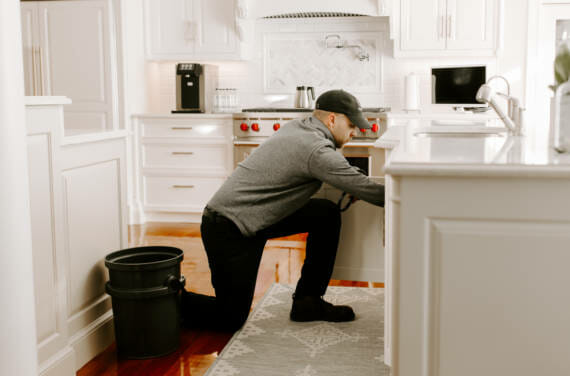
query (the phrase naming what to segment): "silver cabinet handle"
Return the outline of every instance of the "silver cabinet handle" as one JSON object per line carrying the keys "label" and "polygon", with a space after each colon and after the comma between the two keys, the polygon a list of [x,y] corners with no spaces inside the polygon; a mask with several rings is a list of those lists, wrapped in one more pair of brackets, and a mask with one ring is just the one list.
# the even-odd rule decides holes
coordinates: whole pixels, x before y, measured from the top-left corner
{"label": "silver cabinet handle", "polygon": [[172,130],[190,130],[193,128],[191,127],[171,127]]}
{"label": "silver cabinet handle", "polygon": [[193,152],[173,152],[170,154],[175,155],[192,155],[195,153]]}
{"label": "silver cabinet handle", "polygon": [[447,32],[448,30],[448,38],[451,38],[452,30],[451,19],[451,15],[448,15]]}
{"label": "silver cabinet handle", "polygon": [[172,185],[172,188],[179,189],[189,189],[194,188],[194,185]]}
{"label": "silver cabinet handle", "polygon": [[440,16],[439,19],[439,36],[440,38],[444,38],[444,33],[445,21],[444,16]]}
{"label": "silver cabinet handle", "polygon": [[37,95],[36,80],[36,63],[35,58],[36,48],[34,47],[31,48],[32,72],[32,95],[35,96]]}

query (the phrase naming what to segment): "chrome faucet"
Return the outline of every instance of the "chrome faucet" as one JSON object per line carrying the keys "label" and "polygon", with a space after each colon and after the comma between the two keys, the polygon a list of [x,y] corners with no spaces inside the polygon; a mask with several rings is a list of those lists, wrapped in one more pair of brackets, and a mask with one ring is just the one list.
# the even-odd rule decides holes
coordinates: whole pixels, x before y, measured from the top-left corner
{"label": "chrome faucet", "polygon": [[[522,132],[524,109],[520,107],[520,102],[517,98],[510,96],[510,85],[505,77],[496,75],[489,78],[485,84],[481,85],[476,94],[476,101],[489,104],[499,116],[511,134],[518,136],[522,135]],[[503,79],[507,86],[507,94],[496,92],[489,84],[492,80],[498,78]],[[505,114],[496,101],[496,96],[500,96],[507,99],[508,109],[508,114]]]}

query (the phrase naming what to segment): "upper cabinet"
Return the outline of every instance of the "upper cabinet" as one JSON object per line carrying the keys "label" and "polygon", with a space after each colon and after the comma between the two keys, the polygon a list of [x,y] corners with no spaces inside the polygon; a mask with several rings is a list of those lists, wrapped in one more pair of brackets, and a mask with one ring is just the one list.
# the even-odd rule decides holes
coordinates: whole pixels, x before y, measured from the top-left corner
{"label": "upper cabinet", "polygon": [[243,32],[236,23],[236,4],[234,0],[145,0],[144,6],[146,54],[148,59],[155,60],[236,60],[241,58],[240,36]]}
{"label": "upper cabinet", "polygon": [[117,70],[113,12],[111,0],[72,0],[68,1],[43,1],[21,2],[23,52],[26,95],[67,96],[73,101],[64,108],[66,130],[71,129],[88,132],[98,132],[117,129],[118,109]]}
{"label": "upper cabinet", "polygon": [[492,56],[496,55],[501,46],[503,0],[399,0],[400,9],[394,9],[393,14],[397,29],[394,52],[395,57],[460,56]]}

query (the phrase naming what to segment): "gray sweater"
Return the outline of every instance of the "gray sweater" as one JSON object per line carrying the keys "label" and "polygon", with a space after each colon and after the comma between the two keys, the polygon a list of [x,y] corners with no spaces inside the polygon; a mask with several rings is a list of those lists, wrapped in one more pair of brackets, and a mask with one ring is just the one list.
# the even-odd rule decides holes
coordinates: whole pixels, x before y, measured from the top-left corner
{"label": "gray sweater", "polygon": [[245,161],[241,162],[231,175],[213,197],[206,206],[232,220],[238,227],[244,236],[252,236],[258,231],[276,223],[304,206],[319,189],[323,181],[358,198],[378,206],[384,206],[384,186],[374,182],[351,166],[341,153],[336,151],[333,135],[327,127],[313,115],[307,118],[294,120],[286,124],[277,132],[259,146]]}

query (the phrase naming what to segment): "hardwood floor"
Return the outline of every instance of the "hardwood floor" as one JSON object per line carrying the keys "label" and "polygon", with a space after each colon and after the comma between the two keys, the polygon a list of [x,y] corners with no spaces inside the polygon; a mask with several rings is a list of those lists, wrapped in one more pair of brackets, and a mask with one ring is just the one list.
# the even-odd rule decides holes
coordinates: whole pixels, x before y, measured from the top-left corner
{"label": "hardwood floor", "polygon": [[[181,347],[175,352],[165,357],[143,360],[117,359],[115,343],[76,372],[78,376],[135,376],[149,375],[172,376],[199,376],[204,374],[230,339],[233,333],[198,330],[181,329]],[[144,225],[129,226],[129,246],[154,245],[164,245],[178,247],[184,251],[184,259],[181,266],[181,272],[186,278],[186,289],[199,293],[215,295],[210,283],[210,274],[205,253],[201,242],[198,224],[176,224],[151,223]],[[253,304],[255,305],[274,282],[295,284],[299,276],[304,257],[305,233],[285,238],[273,239],[268,242],[264,251],[258,276]],[[375,283],[332,280],[330,285],[383,287],[382,283]]]}

